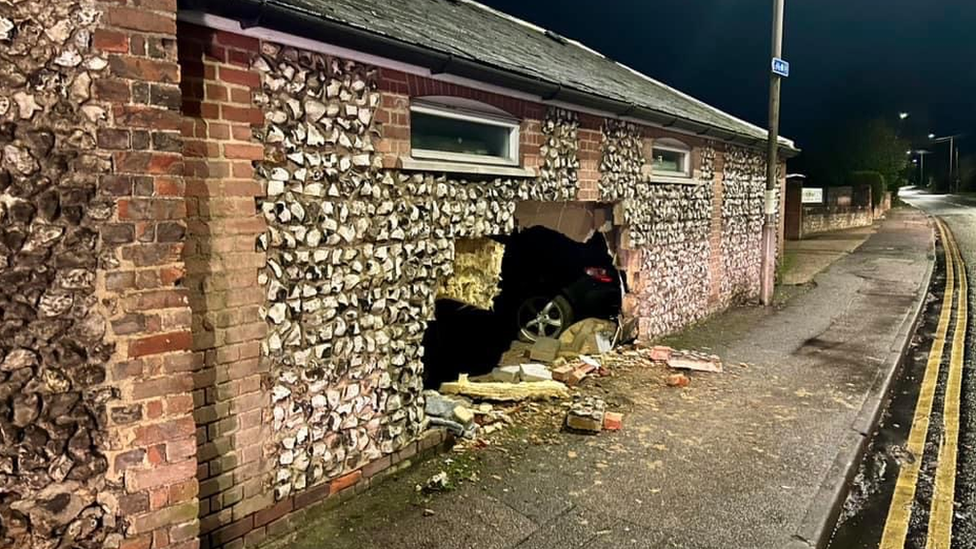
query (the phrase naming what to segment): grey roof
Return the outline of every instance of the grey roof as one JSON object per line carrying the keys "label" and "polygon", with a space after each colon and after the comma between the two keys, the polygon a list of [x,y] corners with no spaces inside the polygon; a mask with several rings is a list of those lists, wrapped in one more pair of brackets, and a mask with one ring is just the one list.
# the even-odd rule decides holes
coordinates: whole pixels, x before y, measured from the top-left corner
{"label": "grey roof", "polygon": [[[574,41],[565,39],[536,26],[469,0],[270,0],[269,3],[303,12],[309,16],[324,19],[404,43],[486,65],[512,73],[560,85],[567,88],[686,119],[754,139],[766,140],[766,131],[706,104],[620,64]],[[792,142],[782,141],[786,146],[793,148]]]}

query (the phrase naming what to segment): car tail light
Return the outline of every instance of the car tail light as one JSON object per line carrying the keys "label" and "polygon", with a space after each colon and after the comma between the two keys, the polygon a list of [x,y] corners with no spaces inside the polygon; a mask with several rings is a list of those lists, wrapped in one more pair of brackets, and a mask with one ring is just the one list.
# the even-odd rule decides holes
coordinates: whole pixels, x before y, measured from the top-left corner
{"label": "car tail light", "polygon": [[585,273],[590,277],[595,280],[602,283],[610,283],[615,282],[613,278],[607,270],[608,269],[597,267],[589,267],[585,269]]}

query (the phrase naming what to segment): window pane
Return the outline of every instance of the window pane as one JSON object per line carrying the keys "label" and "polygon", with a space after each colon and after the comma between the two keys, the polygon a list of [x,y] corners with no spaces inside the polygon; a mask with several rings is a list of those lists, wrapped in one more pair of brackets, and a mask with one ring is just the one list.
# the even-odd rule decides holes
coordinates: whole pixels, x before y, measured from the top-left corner
{"label": "window pane", "polygon": [[454,153],[505,158],[509,158],[509,143],[510,129],[503,127],[437,116],[424,113],[414,112],[411,115],[411,143],[413,148]]}
{"label": "window pane", "polygon": [[686,153],[682,152],[658,149],[653,149],[653,161],[652,163],[654,172],[669,172],[684,173],[684,161]]}

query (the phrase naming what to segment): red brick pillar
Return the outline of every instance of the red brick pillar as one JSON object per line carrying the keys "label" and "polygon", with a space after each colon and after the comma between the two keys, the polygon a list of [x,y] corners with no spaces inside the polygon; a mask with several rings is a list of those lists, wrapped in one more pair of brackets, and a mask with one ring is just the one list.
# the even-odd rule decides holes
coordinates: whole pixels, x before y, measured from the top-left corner
{"label": "red brick pillar", "polygon": [[265,254],[256,250],[257,237],[267,228],[263,217],[257,212],[255,199],[265,193],[254,176],[253,162],[264,158],[264,145],[254,142],[253,129],[263,127],[264,113],[253,104],[252,93],[260,87],[260,74],[250,69],[251,58],[259,53],[256,39],[181,23],[179,27],[180,64],[183,76],[184,147],[189,232],[185,254],[189,300],[193,315],[193,349],[199,369],[194,373],[193,395],[197,433],[200,489],[200,538],[202,547],[218,547],[243,536],[254,529],[254,513],[274,504],[268,473],[270,463],[263,459],[263,445],[271,440],[270,396],[261,383],[270,370],[259,354],[267,327],[258,310],[265,301],[263,285],[258,282],[258,270],[266,264]]}
{"label": "red brick pillar", "polygon": [[724,166],[724,149],[717,145],[714,161],[714,178],[711,183],[713,187],[713,203],[711,215],[711,225],[709,239],[710,246],[709,273],[710,287],[709,306],[715,309],[722,309],[722,281],[725,275],[724,256],[722,247],[723,221],[723,216],[722,212],[724,196],[723,176]]}
{"label": "red brick pillar", "polygon": [[93,37],[95,48],[105,54],[108,72],[93,83],[94,99],[110,107],[104,127],[98,131],[98,147],[111,157],[112,171],[99,180],[100,193],[112,197],[115,206],[113,216],[105,225],[100,236],[113,253],[104,261],[98,292],[110,321],[108,337],[116,346],[108,382],[116,387],[118,398],[107,403],[111,441],[107,479],[123,483],[118,505],[126,533],[122,549],[153,548],[194,549],[197,545],[197,468],[190,372],[198,367],[198,359],[189,352],[192,340],[183,258],[185,215],[179,81],[176,46],[176,0],[131,0],[100,3],[102,26]]}

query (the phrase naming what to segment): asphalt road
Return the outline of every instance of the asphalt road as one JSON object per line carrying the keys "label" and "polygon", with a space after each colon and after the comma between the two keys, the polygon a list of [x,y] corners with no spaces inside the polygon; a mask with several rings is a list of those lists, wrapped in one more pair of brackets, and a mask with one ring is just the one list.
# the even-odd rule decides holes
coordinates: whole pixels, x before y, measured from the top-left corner
{"label": "asphalt road", "polygon": [[[976,304],[971,289],[962,295],[968,304],[968,329],[959,327],[961,272],[951,277],[947,270],[946,246],[943,241],[927,310],[901,377],[893,388],[893,398],[854,483],[830,547],[836,549],[953,548],[976,549],[976,376],[972,332]],[[970,281],[976,280],[976,199],[953,195],[932,195],[909,191],[901,197],[907,202],[944,221],[951,232],[960,258]],[[945,494],[946,476],[951,474],[955,464],[954,491],[949,490],[946,517],[951,516],[951,529],[933,525],[939,486]],[[957,459],[952,460],[946,443],[955,424],[952,402],[959,402]],[[953,381],[952,346],[957,331],[960,335],[956,381]],[[944,347],[940,353],[939,335],[940,321],[943,325]],[[947,286],[956,290],[955,297],[944,295]],[[924,450],[913,453],[913,437],[915,447]],[[919,424],[919,414],[927,419]]]}

